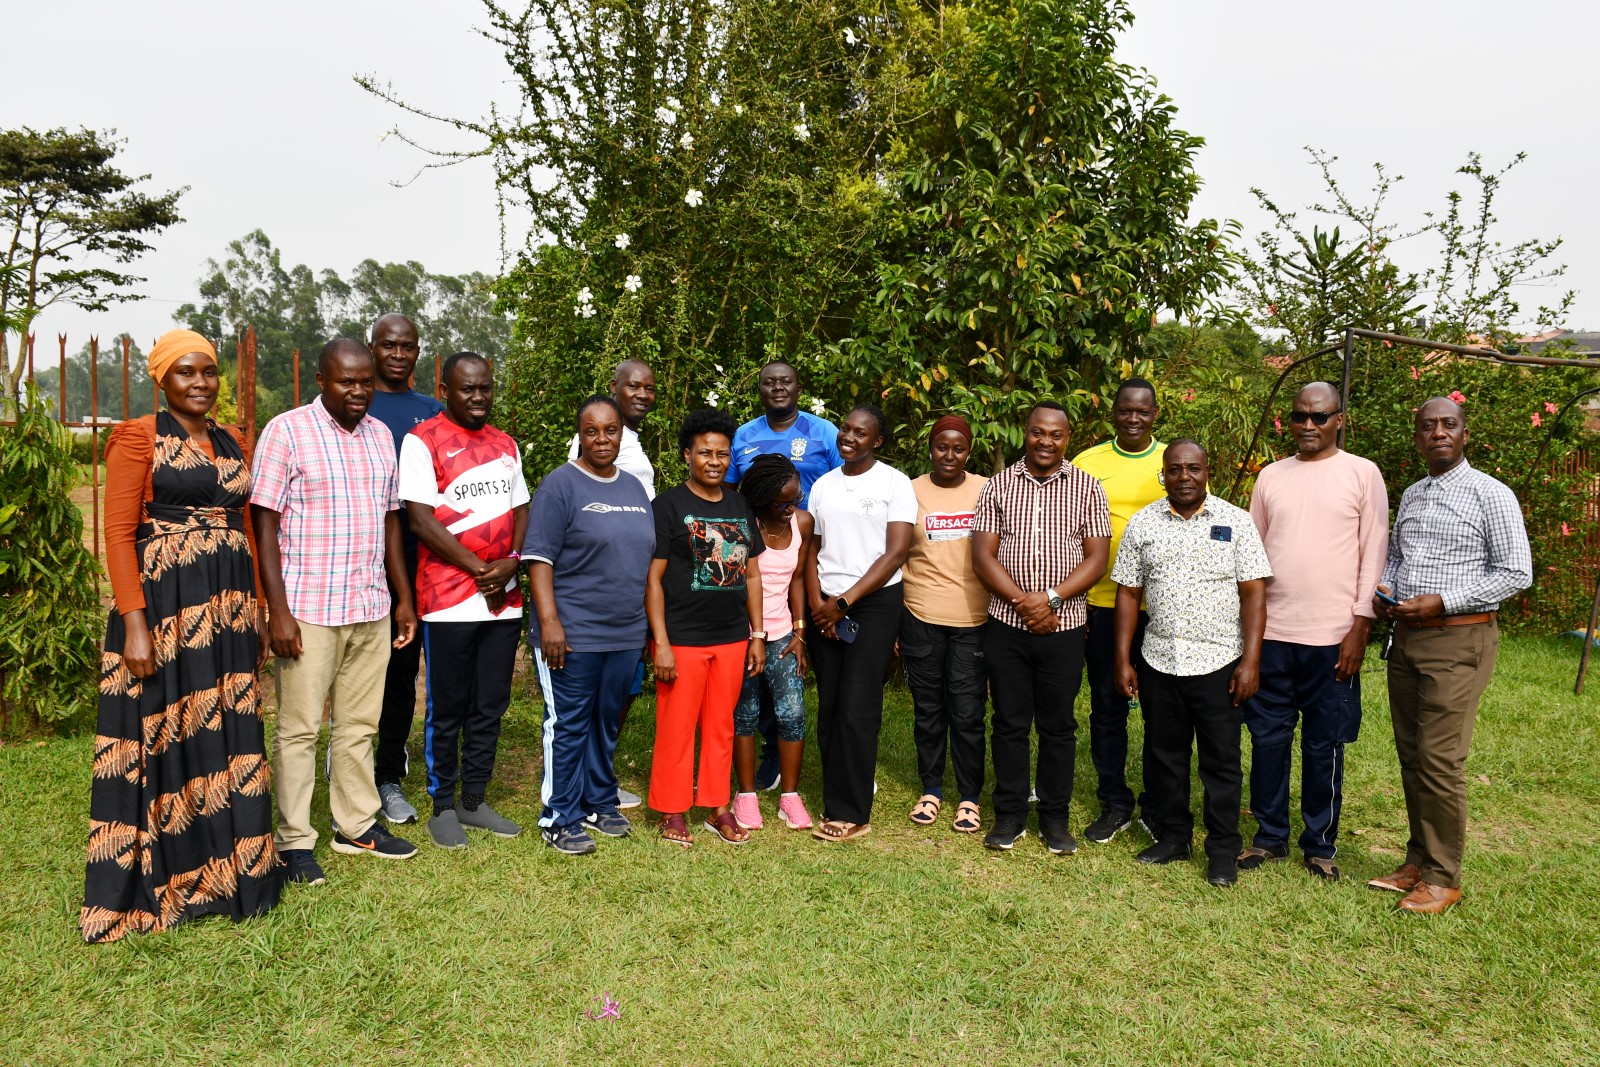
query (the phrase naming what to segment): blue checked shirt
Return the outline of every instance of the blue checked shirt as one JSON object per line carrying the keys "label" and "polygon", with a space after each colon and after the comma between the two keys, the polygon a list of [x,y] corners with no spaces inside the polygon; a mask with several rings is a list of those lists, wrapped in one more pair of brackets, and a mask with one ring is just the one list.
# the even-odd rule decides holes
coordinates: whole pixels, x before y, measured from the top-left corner
{"label": "blue checked shirt", "polygon": [[1512,491],[1500,481],[1474,468],[1464,459],[1443,475],[1426,477],[1407,488],[1398,509],[1382,581],[1398,600],[1429,594],[1440,594],[1447,615],[1495,612],[1502,602],[1532,585],[1531,554],[1520,507]]}

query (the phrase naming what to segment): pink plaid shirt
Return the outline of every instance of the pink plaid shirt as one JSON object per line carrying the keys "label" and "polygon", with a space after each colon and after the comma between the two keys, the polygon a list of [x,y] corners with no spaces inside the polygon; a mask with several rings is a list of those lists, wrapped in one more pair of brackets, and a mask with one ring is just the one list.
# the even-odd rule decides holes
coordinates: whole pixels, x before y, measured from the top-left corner
{"label": "pink plaid shirt", "polygon": [[287,603],[296,620],[328,627],[378,620],[387,616],[392,606],[385,571],[385,516],[401,506],[397,493],[395,448],[389,429],[369,415],[351,432],[342,429],[319,398],[273,418],[263,429],[254,453],[251,504],[280,512],[279,543]]}

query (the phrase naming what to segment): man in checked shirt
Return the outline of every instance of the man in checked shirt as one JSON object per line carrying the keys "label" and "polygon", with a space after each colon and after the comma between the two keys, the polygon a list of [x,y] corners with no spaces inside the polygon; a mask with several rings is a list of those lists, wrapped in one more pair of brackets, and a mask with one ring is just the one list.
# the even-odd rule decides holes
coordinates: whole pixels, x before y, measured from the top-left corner
{"label": "man in checked shirt", "polygon": [[1383,579],[1372,605],[1377,616],[1395,620],[1395,640],[1388,663],[1389,700],[1410,828],[1405,862],[1391,874],[1368,882],[1371,887],[1404,893],[1400,909],[1429,915],[1444,912],[1460,898],[1460,866],[1464,848],[1467,810],[1464,767],[1479,702],[1490,681],[1498,650],[1497,611],[1500,603],[1531,585],[1531,556],[1519,503],[1506,485],[1470,466],[1462,454],[1469,435],[1463,408],[1445,397],[1427,401],[1415,415],[1415,445],[1427,464],[1428,476],[1408,487],[1398,508]]}

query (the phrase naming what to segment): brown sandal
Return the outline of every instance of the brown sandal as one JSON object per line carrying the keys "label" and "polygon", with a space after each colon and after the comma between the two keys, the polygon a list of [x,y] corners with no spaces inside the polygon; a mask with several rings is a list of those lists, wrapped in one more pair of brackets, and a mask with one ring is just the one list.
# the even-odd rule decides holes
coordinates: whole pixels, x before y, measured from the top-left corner
{"label": "brown sandal", "polygon": [[831,842],[842,842],[864,836],[870,832],[872,826],[868,823],[852,823],[835,820],[826,820],[815,829],[812,836],[820,840]]}
{"label": "brown sandal", "polygon": [[663,839],[687,849],[694,843],[683,813],[663,815],[660,825],[660,833]]}
{"label": "brown sandal", "polygon": [[957,811],[952,823],[952,828],[955,832],[968,834],[975,833],[981,828],[981,814],[979,805],[970,801],[962,801],[958,806]]}
{"label": "brown sandal", "polygon": [[933,825],[937,820],[941,807],[941,802],[940,798],[931,794],[925,794],[918,800],[909,814],[909,820],[918,825],[926,826]]}
{"label": "brown sandal", "polygon": [[725,812],[707,819],[704,827],[714,833],[722,842],[737,845],[748,843],[750,836],[749,832],[739,825],[734,815],[730,812]]}

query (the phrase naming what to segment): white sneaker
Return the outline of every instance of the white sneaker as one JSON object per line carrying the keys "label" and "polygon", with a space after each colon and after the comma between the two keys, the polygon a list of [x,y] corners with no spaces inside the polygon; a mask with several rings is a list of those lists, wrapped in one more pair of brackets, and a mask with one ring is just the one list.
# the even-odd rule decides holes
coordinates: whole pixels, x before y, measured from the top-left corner
{"label": "white sneaker", "polygon": [[642,800],[639,796],[623,789],[618,788],[618,803],[617,805],[619,809],[631,809],[641,807]]}

